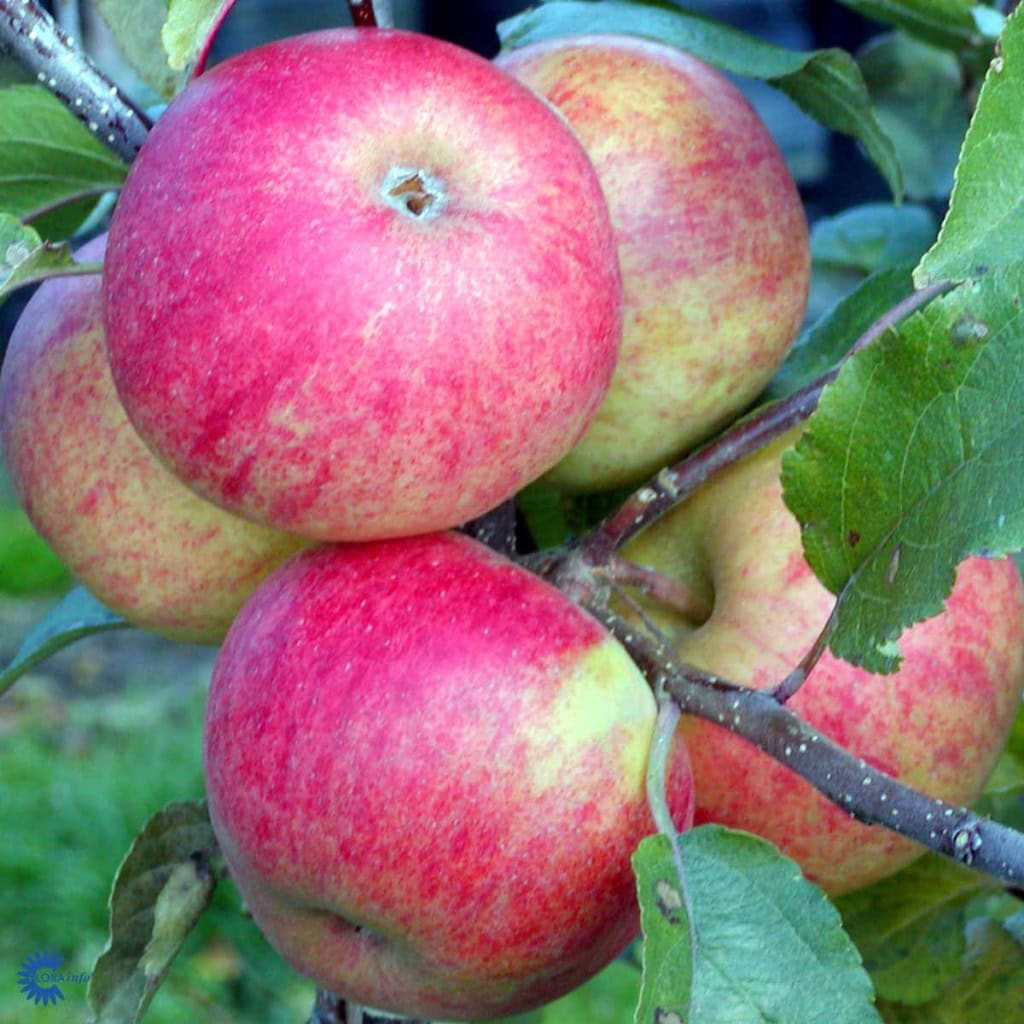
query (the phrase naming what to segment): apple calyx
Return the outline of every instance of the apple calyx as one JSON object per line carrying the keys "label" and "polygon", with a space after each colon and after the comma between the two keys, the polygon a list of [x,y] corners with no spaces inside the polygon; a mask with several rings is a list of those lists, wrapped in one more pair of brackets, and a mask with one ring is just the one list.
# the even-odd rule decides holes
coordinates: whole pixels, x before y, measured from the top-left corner
{"label": "apple calyx", "polygon": [[419,220],[432,219],[441,213],[447,202],[447,196],[442,182],[434,175],[422,169],[403,167],[391,167],[386,175],[382,187],[382,194],[386,203],[402,213]]}

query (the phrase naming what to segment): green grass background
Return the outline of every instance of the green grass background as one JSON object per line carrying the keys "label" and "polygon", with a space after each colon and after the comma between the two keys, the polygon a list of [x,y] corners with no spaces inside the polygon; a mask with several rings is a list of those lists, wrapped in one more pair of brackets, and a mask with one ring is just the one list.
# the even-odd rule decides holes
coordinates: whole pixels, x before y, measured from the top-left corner
{"label": "green grass background", "polygon": [[[34,1007],[17,989],[17,968],[28,955],[49,948],[66,956],[63,972],[88,971],[107,940],[107,896],[118,865],[144,821],[169,800],[203,796],[199,741],[206,680],[200,675],[186,681],[142,680],[119,692],[71,699],[29,676],[0,704],[0,800],[4,831],[0,848],[0,1019],[3,1024],[86,1024],[85,985],[64,984],[65,1002],[49,1007]],[[155,1024],[252,1022],[303,1024],[312,1002],[313,987],[286,967],[243,913],[233,886],[224,883],[183,950],[144,1019]]]}

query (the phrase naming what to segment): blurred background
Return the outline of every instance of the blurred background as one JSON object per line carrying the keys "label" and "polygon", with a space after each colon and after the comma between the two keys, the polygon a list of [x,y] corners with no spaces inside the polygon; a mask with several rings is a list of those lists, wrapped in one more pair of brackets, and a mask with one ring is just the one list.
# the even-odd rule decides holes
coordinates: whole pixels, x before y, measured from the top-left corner
{"label": "blurred background", "polygon": [[[0,702],[0,1023],[84,1021],[85,985],[65,985],[65,1003],[34,1008],[17,989],[17,969],[28,956],[49,949],[65,957],[62,971],[88,971],[107,939],[107,892],[120,861],[143,822],[169,800],[203,796],[200,747],[202,710],[213,654],[209,649],[172,645],[133,630],[95,637],[40,665]],[[707,0],[685,5],[791,49],[840,46],[857,54],[871,91],[908,167],[908,202],[894,207],[880,177],[852,140],[825,132],[779,93],[757,81],[738,80],[778,141],[801,190],[813,229],[814,281],[808,319],[816,317],[870,272],[922,253],[933,239],[950,187],[953,165],[967,118],[968,89],[954,57],[899,38],[835,2],[784,0]],[[297,1024],[307,1019],[313,987],[290,972],[268,948],[226,883],[184,949],[146,1018],[156,1024],[186,1021]],[[28,630],[71,583],[63,568],[33,531],[0,467],[0,667],[11,659]],[[347,7],[338,0],[239,0],[217,37],[213,62],[268,40],[302,31],[348,23]],[[492,56],[499,49],[495,23],[525,8],[513,0],[395,0],[396,21]],[[534,1021],[622,1024],[632,1018],[639,974],[624,960],[569,999],[527,1019]],[[123,61],[91,2],[67,0],[46,4],[118,82],[144,107],[159,103]],[[0,354],[28,294],[23,291],[0,310]]]}

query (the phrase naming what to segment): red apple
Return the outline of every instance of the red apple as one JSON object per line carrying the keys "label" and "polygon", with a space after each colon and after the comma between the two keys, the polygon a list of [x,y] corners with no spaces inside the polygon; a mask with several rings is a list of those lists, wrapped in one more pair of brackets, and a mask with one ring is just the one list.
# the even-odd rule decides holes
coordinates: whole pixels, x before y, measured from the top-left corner
{"label": "red apple", "polygon": [[160,457],[198,492],[238,514],[316,538],[356,540],[417,533],[456,525],[495,506],[559,460],[579,438],[608,388],[621,336],[621,283],[606,205],[588,156],[562,120],[544,103],[481,58],[439,40],[404,32],[337,30],[286,39],[237,56],[194,81],[158,120],[130,173],[113,219],[105,280],[106,320],[114,378],[131,420]]}
{"label": "red apple", "polygon": [[[157,461],[129,424],[114,387],[104,348],[99,275],[56,279],[43,284],[25,308],[13,332],[0,377],[0,437],[5,465],[31,520],[76,577],[112,609],[136,624],[182,640],[219,642],[242,603],[274,566],[307,542],[242,520],[199,498]],[[85,245],[78,255],[85,261],[102,259],[105,237]]]}
{"label": "red apple", "polygon": [[[360,1004],[434,1020],[483,1019],[525,1010],[575,988],[619,953],[638,930],[638,910],[630,857],[642,837],[655,829],[645,798],[645,764],[655,719],[653,694],[626,653],[597,622],[548,584],[465,536],[440,534],[304,552],[270,576],[239,615],[216,662],[206,720],[205,767],[212,820],[235,881],[263,931],[290,963],[317,983]],[[679,742],[670,756],[669,806],[680,829],[690,822],[691,795],[685,747]]]}
{"label": "red apple", "polygon": [[550,474],[550,481],[569,490],[593,490],[630,483],[671,462],[740,413],[766,384],[794,342],[805,311],[809,272],[808,232],[798,192],[771,135],[741,93],[720,73],[690,55],[661,44],[629,36],[568,36],[499,55],[496,64],[552,102],[566,117],[591,155],[610,208],[625,288],[625,321],[622,351],[609,394],[581,442]]}
{"label": "red apple", "polygon": [[[969,558],[960,565],[954,588],[943,613],[909,629],[901,636],[902,665],[896,674],[874,675],[825,653],[789,705],[808,722],[859,758],[922,791],[954,803],[968,803],[978,795],[1006,742],[1024,687],[1024,589],[1014,561]],[[798,524],[783,503],[779,479],[781,452],[793,441],[791,436],[732,467],[624,549],[625,556],[669,575],[709,608],[707,616],[693,621],[663,609],[652,611],[672,636],[680,659],[740,683],[762,689],[777,684],[805,655],[828,619],[834,599],[816,578],[803,557]],[[923,852],[923,848],[884,829],[857,823],[791,771],[716,724],[686,719],[682,728],[692,755],[698,822],[716,821],[765,836],[800,863],[807,874],[834,895],[861,887],[894,872]]]}

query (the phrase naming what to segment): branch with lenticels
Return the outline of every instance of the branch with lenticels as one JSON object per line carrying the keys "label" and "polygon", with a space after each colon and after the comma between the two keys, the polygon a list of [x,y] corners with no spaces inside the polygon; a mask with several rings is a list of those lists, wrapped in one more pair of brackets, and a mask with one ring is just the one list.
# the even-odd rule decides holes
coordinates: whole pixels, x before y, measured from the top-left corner
{"label": "branch with lenticels", "polygon": [[37,81],[57,97],[104,144],[129,163],[135,158],[152,125],[146,115],[121,94],[116,85],[96,67],[74,39],[58,26],[50,15],[35,0],[0,0],[0,49],[10,54],[36,76]]}
{"label": "branch with lenticels", "polygon": [[860,822],[888,828],[962,864],[984,871],[1017,889],[1024,880],[1024,834],[984,818],[969,809],[934,799],[900,782],[838,746],[777,700],[770,690],[757,690],[741,686],[678,662],[666,645],[608,610],[601,595],[585,604],[626,648],[656,690],[663,688],[684,712],[728,728],[793,771]]}

